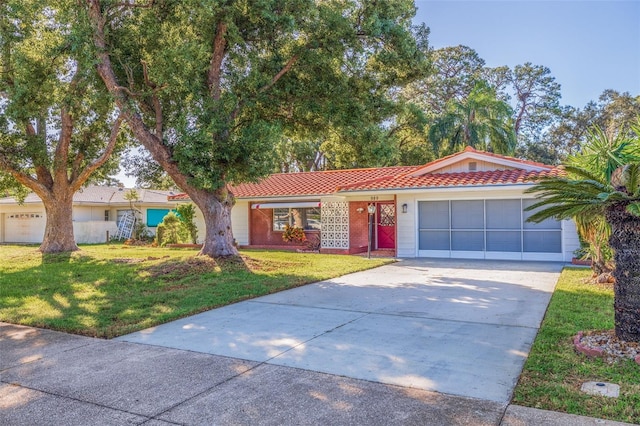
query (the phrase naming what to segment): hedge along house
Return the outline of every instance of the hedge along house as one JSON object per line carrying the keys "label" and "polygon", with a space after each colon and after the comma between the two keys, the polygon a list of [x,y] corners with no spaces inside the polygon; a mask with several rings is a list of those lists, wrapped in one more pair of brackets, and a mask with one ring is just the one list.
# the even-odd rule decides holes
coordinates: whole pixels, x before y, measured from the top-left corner
{"label": "hedge along house", "polygon": [[[125,188],[101,186],[88,186],[75,193],[73,200],[73,219],[74,235],[77,243],[104,243],[107,239],[107,231],[110,237],[115,236],[118,230],[118,224],[123,216],[131,210],[131,203],[125,199],[125,194],[130,190]],[[0,198],[0,243],[41,243],[44,235],[46,216],[43,203],[34,193],[30,193],[21,205],[12,197]],[[168,202],[167,197],[173,192],[147,189],[136,189],[139,199],[133,202],[134,209],[139,211],[139,217],[152,234],[160,221],[171,209],[175,208],[175,203]]]}
{"label": "hedge along house", "polygon": [[[243,184],[232,187],[237,202],[232,211],[233,235],[240,246],[256,248],[299,248],[281,239],[285,224],[303,228],[308,239],[320,237],[322,252],[352,254],[367,251],[369,218],[368,207],[373,209],[371,241],[373,250],[391,250],[397,257],[428,257],[570,261],[579,244],[574,222],[549,220],[539,224],[530,223],[525,220],[533,213],[524,210],[535,202],[533,195],[524,193],[538,177],[560,173],[558,169],[551,166],[475,150],[469,147],[463,151],[421,166],[390,167],[271,175],[258,183]],[[188,196],[182,194],[168,197],[170,201],[187,201]],[[205,229],[201,222],[198,229]]]}

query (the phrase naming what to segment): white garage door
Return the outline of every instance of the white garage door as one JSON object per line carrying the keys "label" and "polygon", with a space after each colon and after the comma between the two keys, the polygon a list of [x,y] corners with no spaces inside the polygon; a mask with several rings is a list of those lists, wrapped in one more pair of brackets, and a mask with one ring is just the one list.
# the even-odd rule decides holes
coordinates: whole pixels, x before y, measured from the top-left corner
{"label": "white garage door", "polygon": [[4,240],[8,243],[41,243],[43,239],[46,222],[44,213],[40,212],[28,212],[26,213],[9,213],[5,214],[5,219]]}
{"label": "white garage door", "polygon": [[422,201],[418,203],[419,217],[419,256],[430,257],[447,257],[470,258],[538,260],[562,260],[562,233],[561,222],[551,219],[538,224],[526,222],[532,213],[524,210],[536,201],[531,199],[500,199],[498,200],[462,200]]}

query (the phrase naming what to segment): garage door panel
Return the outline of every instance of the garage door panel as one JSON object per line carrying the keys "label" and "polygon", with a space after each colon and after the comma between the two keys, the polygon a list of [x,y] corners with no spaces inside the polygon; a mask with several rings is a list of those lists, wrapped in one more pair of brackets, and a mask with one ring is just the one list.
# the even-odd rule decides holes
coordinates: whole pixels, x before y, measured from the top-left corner
{"label": "garage door panel", "polygon": [[484,229],[484,203],[481,199],[474,201],[451,201],[451,229]]}
{"label": "garage door panel", "polygon": [[538,211],[542,209],[541,208],[530,211],[526,211],[525,209],[530,206],[536,203],[538,200],[523,200],[523,225],[524,229],[534,229],[538,228],[551,229],[561,229],[561,222],[554,219],[550,218],[538,223],[531,222],[527,222],[528,218],[530,217]]}
{"label": "garage door panel", "polygon": [[419,240],[419,246],[421,250],[450,250],[450,240],[449,231],[438,231],[424,230],[420,231]]}
{"label": "garage door panel", "polygon": [[440,201],[419,201],[418,206],[419,213],[418,250],[419,256],[435,256],[462,257],[472,258],[480,255],[486,258],[520,259],[540,257],[540,260],[560,260],[557,256],[562,254],[562,226],[560,221],[551,219],[538,224],[525,222],[533,212],[522,211],[537,200],[513,199],[502,200],[462,200]]}
{"label": "garage door panel", "polygon": [[440,229],[449,229],[449,201],[431,201],[429,202],[419,202],[419,221],[420,219],[419,228]]}
{"label": "garage door panel", "polygon": [[26,213],[13,213],[5,215],[4,241],[8,243],[41,243],[43,239],[46,221],[43,213],[35,212],[30,212]]}
{"label": "garage door panel", "polygon": [[561,253],[561,231],[524,231],[524,252],[551,253]]}
{"label": "garage door panel", "polygon": [[486,200],[486,225],[487,229],[521,229],[521,211],[522,207],[520,198],[516,200]]}
{"label": "garage door panel", "polygon": [[487,243],[486,247],[487,251],[500,252],[516,252],[520,253],[522,251],[521,232],[520,230],[514,231],[490,231],[488,229],[486,235]]}
{"label": "garage door panel", "polygon": [[455,251],[484,251],[484,231],[451,231],[451,248]]}

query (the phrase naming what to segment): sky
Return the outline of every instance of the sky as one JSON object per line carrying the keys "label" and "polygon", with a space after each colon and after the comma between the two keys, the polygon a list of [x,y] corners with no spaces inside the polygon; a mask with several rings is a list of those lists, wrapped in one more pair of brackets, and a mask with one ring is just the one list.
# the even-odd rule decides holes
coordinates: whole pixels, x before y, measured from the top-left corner
{"label": "sky", "polygon": [[416,0],[417,13],[413,23],[424,22],[431,30],[429,42],[433,48],[461,45],[465,45],[474,49],[490,68],[505,65],[511,67],[528,62],[548,67],[557,82],[561,84],[561,104],[582,108],[591,100],[595,101],[605,89],[612,89],[636,96],[640,95],[640,0],[613,0],[603,1],[581,0],[508,0],[495,1],[479,0]]}

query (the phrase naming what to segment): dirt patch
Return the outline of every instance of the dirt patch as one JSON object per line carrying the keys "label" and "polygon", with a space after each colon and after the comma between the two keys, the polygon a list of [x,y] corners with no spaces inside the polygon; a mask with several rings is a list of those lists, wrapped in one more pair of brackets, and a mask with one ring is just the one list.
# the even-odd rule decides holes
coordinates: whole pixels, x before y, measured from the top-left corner
{"label": "dirt patch", "polygon": [[140,263],[145,261],[145,259],[139,258],[115,258],[110,260],[112,263],[121,264],[131,264]]}
{"label": "dirt patch", "polygon": [[174,277],[177,279],[181,279],[186,275],[190,275],[213,272],[217,270],[218,265],[215,260],[205,257],[199,257],[195,258],[189,258],[183,261],[169,261],[149,267],[148,270],[152,278],[165,277]]}
{"label": "dirt patch", "polygon": [[253,259],[248,257],[242,256],[242,261],[247,269],[255,272],[259,271],[264,272],[271,272],[298,265],[298,263],[294,262],[281,262]]}

